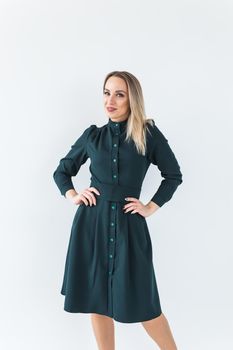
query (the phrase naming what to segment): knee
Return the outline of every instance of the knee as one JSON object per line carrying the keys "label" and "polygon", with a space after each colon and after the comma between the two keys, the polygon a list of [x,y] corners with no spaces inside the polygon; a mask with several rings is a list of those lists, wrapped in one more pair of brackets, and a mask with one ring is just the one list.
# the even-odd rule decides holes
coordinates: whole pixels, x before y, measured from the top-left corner
{"label": "knee", "polygon": [[91,313],[91,318],[95,319],[110,320],[114,320],[112,318],[106,315],[95,313]]}
{"label": "knee", "polygon": [[167,320],[164,314],[162,312],[160,315],[155,317],[155,318],[145,321],[144,321],[140,323],[144,326],[147,326],[154,323],[154,322],[158,323],[156,322],[161,322],[163,319],[163,321],[167,321]]}

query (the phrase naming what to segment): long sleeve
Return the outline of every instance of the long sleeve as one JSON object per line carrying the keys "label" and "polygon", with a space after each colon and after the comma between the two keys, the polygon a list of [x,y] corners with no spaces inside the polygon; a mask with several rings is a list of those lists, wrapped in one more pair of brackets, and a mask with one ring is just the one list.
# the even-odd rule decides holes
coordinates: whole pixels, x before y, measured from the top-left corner
{"label": "long sleeve", "polygon": [[70,189],[74,189],[74,186],[71,177],[77,174],[82,164],[84,164],[88,158],[87,148],[87,144],[88,138],[92,130],[96,128],[96,125],[92,125],[87,128],[71,147],[70,151],[62,158],[60,160],[59,164],[53,174],[53,178],[62,195],[66,196],[65,195],[66,191]]}
{"label": "long sleeve", "polygon": [[157,166],[160,171],[161,175],[164,179],[162,180],[160,185],[156,192],[151,199],[151,201],[155,202],[158,206],[162,206],[171,199],[178,186],[183,182],[182,175],[178,162],[169,144],[167,139],[159,129],[155,124],[150,128],[151,132],[150,142],[149,157],[151,163]]}

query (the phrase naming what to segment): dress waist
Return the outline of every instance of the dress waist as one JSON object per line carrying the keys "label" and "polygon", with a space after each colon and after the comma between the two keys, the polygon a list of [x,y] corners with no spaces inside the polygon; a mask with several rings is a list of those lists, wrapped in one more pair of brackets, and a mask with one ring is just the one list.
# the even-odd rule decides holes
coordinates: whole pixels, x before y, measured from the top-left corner
{"label": "dress waist", "polygon": [[120,201],[125,202],[125,198],[128,197],[133,197],[139,199],[141,188],[136,188],[127,186],[123,186],[118,184],[109,184],[103,183],[96,179],[96,178],[92,177],[90,186],[92,186],[99,190],[100,194],[95,196],[99,199],[110,201]]}

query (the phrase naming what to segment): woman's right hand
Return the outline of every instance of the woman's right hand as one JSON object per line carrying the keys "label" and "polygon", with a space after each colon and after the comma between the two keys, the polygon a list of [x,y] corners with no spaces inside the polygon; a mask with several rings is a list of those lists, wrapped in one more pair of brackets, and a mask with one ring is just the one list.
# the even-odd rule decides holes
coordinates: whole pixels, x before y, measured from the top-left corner
{"label": "woman's right hand", "polygon": [[84,204],[85,204],[86,206],[91,205],[89,206],[96,205],[96,199],[93,193],[92,192],[97,193],[95,194],[100,195],[99,191],[94,187],[90,187],[85,189],[81,192],[69,197],[70,196],[66,197],[69,198],[75,205]]}

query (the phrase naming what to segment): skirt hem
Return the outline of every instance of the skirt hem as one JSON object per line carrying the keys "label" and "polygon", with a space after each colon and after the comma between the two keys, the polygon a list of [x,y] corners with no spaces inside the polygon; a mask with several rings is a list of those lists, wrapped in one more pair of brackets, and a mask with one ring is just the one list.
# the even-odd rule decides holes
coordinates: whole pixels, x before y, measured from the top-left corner
{"label": "skirt hem", "polygon": [[[82,313],[86,314],[90,313],[94,313],[102,315],[107,316],[118,322],[123,323],[137,323],[151,320],[154,318],[158,317],[162,314],[162,310],[149,316],[150,315],[137,319],[132,320],[121,319],[116,316],[109,314],[106,312],[102,312],[94,310],[73,309],[71,309],[69,308],[65,306],[63,310],[70,313]],[[66,295],[64,294],[60,293],[63,295]]]}

